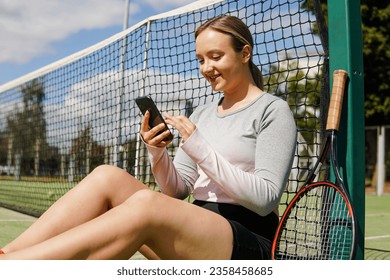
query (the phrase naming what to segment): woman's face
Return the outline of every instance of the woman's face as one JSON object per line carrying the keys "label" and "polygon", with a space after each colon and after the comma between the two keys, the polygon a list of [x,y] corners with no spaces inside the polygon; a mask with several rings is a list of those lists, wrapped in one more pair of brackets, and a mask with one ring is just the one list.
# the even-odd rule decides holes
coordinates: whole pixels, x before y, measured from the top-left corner
{"label": "woman's face", "polygon": [[245,59],[245,50],[238,53],[232,48],[232,38],[228,35],[214,30],[210,28],[207,28],[199,34],[196,40],[196,55],[200,65],[200,71],[202,74],[211,85],[214,91],[222,91],[226,94],[235,91],[240,90],[240,83],[243,79],[243,75],[245,75],[244,67],[247,67],[247,59]]}

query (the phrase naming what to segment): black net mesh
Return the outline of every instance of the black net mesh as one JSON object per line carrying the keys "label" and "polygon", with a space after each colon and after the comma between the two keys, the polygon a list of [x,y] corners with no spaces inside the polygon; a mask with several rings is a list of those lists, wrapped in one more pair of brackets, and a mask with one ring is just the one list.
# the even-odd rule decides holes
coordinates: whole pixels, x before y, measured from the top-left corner
{"label": "black net mesh", "polygon": [[[321,88],[326,91],[329,84],[320,85],[327,76],[327,55],[321,39],[313,30],[317,23],[317,16],[304,8],[305,0],[229,0],[177,14],[152,18],[85,51],[55,65],[32,74],[30,79],[20,79],[0,87],[0,205],[10,207],[38,215],[97,166],[104,163],[119,166],[146,183],[152,188],[156,188],[145,149],[138,137],[141,117],[134,100],[139,95],[150,95],[162,112],[167,112],[174,115],[183,114],[189,115],[197,106],[220,98],[220,93],[215,93],[200,75],[195,55],[194,30],[204,21],[220,14],[229,14],[238,16],[249,26],[255,40],[254,61],[261,68],[265,82],[265,90],[287,100],[295,116],[299,134],[295,160],[282,204],[286,203],[302,184],[307,170],[318,155],[321,136]],[[179,140],[176,136],[169,148],[170,155],[174,156]]]}

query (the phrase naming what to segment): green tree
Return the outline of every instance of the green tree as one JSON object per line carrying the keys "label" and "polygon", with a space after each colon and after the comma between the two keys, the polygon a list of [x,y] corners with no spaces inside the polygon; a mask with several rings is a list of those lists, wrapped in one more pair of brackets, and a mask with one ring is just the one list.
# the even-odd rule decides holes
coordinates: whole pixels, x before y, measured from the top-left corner
{"label": "green tree", "polygon": [[315,139],[317,131],[320,131],[320,118],[319,113],[320,91],[321,85],[320,74],[316,74],[314,77],[309,75],[303,70],[298,67],[297,61],[288,58],[287,64],[284,69],[280,66],[271,66],[270,72],[271,74],[265,82],[265,83],[270,88],[266,91],[272,92],[286,100],[294,114],[298,129],[306,141],[309,145],[319,141]]}
{"label": "green tree", "polygon": [[362,0],[361,5],[363,44],[363,56],[365,76],[364,84],[365,96],[365,102],[366,124],[371,125],[390,124],[390,70],[390,2],[387,0]]}
{"label": "green tree", "polygon": [[[360,0],[361,8],[363,46],[364,78],[365,106],[365,119],[366,125],[378,125],[390,123],[390,82],[388,78],[390,74],[390,4],[389,0]],[[314,4],[316,0],[307,0],[301,7],[315,13]],[[327,19],[327,0],[320,0],[325,20]],[[316,24],[313,28],[314,32],[318,32],[318,27]]]}
{"label": "green tree", "polygon": [[92,127],[89,123],[87,126],[79,131],[78,135],[72,142],[70,154],[74,155],[75,165],[75,170],[77,177],[77,179],[81,179],[99,165],[104,163],[104,147],[98,144],[92,137]]}
{"label": "green tree", "polygon": [[8,143],[8,139],[7,135],[4,131],[0,131],[0,165],[6,165],[7,159]]}
{"label": "green tree", "polygon": [[7,130],[9,139],[12,139],[13,144],[12,149],[14,155],[20,155],[21,159],[21,173],[26,174],[30,174],[31,170],[34,170],[34,174],[37,175],[39,167],[40,155],[42,148],[46,144],[45,140],[46,136],[46,125],[43,108],[43,102],[45,95],[43,82],[38,79],[34,79],[21,88],[22,100],[23,104],[21,110],[16,107],[14,113],[7,117]]}

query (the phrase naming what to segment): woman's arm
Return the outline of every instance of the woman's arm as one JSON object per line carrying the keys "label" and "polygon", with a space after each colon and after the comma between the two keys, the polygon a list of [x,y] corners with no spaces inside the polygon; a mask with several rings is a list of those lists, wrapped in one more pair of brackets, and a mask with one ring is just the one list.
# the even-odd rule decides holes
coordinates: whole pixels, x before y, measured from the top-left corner
{"label": "woman's arm", "polygon": [[183,151],[196,162],[199,166],[214,183],[238,203],[261,215],[267,215],[277,207],[285,187],[290,171],[295,150],[296,140],[296,130],[295,123],[290,109],[286,103],[282,102],[275,102],[268,107],[266,113],[261,122],[256,143],[255,157],[256,157],[254,174],[246,172],[232,164],[214,150],[201,133],[197,129],[187,140],[182,147]]}
{"label": "woman's arm", "polygon": [[148,125],[150,114],[147,110],[142,121],[140,133],[143,141],[147,148],[153,174],[162,192],[170,196],[183,199],[189,195],[191,187],[193,186],[183,179],[177,171],[172,162],[165,147],[172,141],[165,141],[166,134],[171,132],[168,131],[158,134],[165,126],[161,124],[151,129]]}
{"label": "woman's arm", "polygon": [[[163,193],[168,195],[172,197],[183,199],[187,197],[191,192],[194,183],[198,175],[196,168],[196,164],[192,160],[188,158],[189,161],[185,163],[182,168],[181,173],[177,171],[166,149],[157,147],[151,146],[145,143],[148,150],[148,153],[151,164],[152,172],[155,178],[158,185]],[[179,150],[177,153],[180,153],[180,147]]]}

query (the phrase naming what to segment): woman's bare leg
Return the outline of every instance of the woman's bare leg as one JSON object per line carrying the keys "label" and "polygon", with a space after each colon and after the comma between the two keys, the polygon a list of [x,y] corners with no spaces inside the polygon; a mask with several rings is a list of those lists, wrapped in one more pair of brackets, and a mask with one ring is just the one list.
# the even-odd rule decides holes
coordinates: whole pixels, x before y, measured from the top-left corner
{"label": "woman's bare leg", "polygon": [[29,248],[0,256],[0,258],[21,259],[127,259],[135,253],[144,243],[163,259],[227,259],[231,257],[233,239],[230,224],[221,216],[186,202],[149,190],[143,190],[137,192],[123,203],[94,219],[41,243]]}
{"label": "woman's bare leg", "polygon": [[104,213],[110,209],[122,203],[136,191],[148,188],[122,169],[106,165],[98,167],[75,187],[68,192],[48,209],[36,222],[17,238],[2,249],[7,253],[34,245],[90,220]]}

